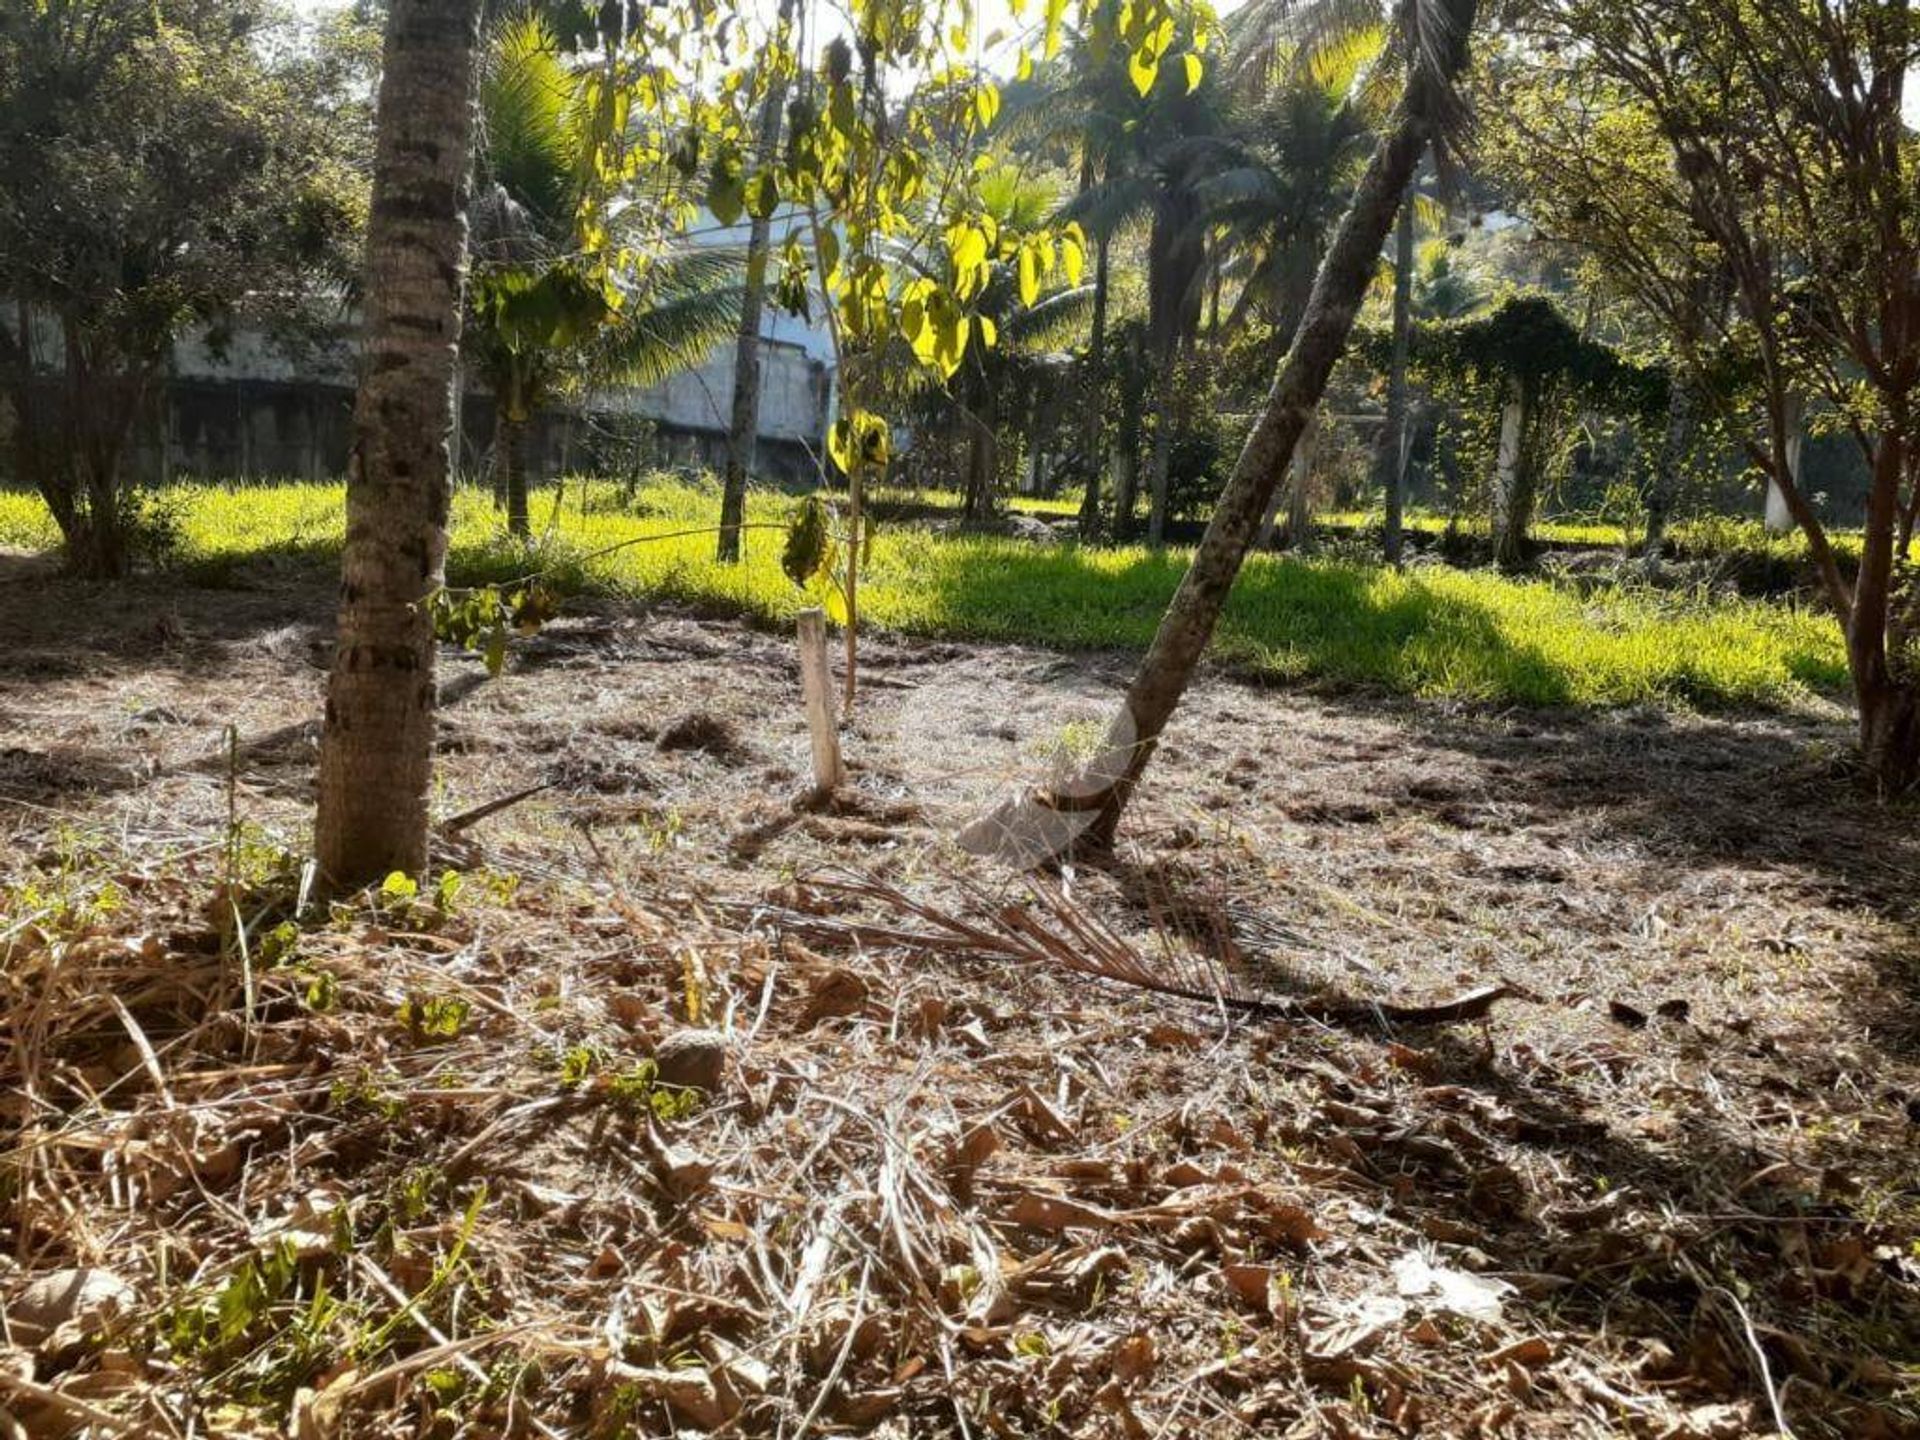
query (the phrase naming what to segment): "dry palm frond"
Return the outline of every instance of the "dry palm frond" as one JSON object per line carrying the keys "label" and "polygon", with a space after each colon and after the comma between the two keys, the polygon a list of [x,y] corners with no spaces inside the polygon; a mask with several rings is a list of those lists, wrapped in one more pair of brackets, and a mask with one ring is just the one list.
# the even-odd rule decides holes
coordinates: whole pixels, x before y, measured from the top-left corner
{"label": "dry palm frond", "polygon": [[1319,1021],[1340,1024],[1435,1024],[1477,1020],[1487,1015],[1496,1001],[1518,993],[1504,982],[1483,986],[1448,1001],[1426,1006],[1337,997],[1326,999],[1279,997],[1255,991],[1229,969],[1230,939],[1210,949],[1188,944],[1170,944],[1153,960],[1055,882],[1030,878],[1031,903],[990,906],[991,920],[975,922],[871,877],[847,876],[811,880],[811,889],[865,901],[921,923],[905,925],[784,910],[759,912],[781,929],[811,938],[1014,961],[1068,972],[1165,996],[1198,1002],[1253,1018]]}

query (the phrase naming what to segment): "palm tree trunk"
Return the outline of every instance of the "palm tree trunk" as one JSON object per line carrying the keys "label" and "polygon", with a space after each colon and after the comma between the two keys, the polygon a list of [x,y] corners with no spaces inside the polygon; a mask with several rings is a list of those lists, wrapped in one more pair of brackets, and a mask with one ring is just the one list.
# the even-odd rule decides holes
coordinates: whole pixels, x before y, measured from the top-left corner
{"label": "palm tree trunk", "polygon": [[1104,441],[1105,426],[1104,401],[1108,390],[1105,381],[1105,340],[1109,287],[1109,240],[1103,235],[1096,238],[1096,258],[1089,348],[1085,362],[1087,382],[1083,384],[1084,422],[1083,459],[1086,486],[1079,516],[1081,537],[1091,539],[1099,529],[1102,479],[1105,466]]}
{"label": "palm tree trunk", "polygon": [[[771,217],[750,218],[744,287],[736,345],[726,467],[724,476],[717,550],[718,562],[730,564],[740,561],[747,485],[754,468],[757,439],[761,370],[761,339],[766,273],[770,249]],[[771,158],[779,145],[786,88],[783,70],[778,70],[765,98],[758,123],[757,154]],[[778,18],[780,31],[790,23],[795,0],[781,0]]]}
{"label": "palm tree trunk", "polygon": [[457,348],[461,324],[480,0],[391,0],[386,27],[367,249],[366,354],[355,408],[338,631],[321,744],[316,854],[324,885],[336,889],[368,883],[396,870],[418,874],[427,864],[428,798],[435,719],[434,634],[426,600],[443,582],[450,500],[449,451]]}
{"label": "palm tree trunk", "polygon": [[[1407,93],[1389,121],[1317,273],[1302,322],[1197,550],[1100,751],[1067,793],[1048,797],[1047,810],[1085,815],[1087,824],[1065,844],[1096,850],[1110,846],[1121,817],[1207,646],[1272,493],[1281,478],[1339,359],[1416,165],[1434,133],[1432,80],[1421,74],[1410,79]],[[1460,29],[1448,79],[1462,61],[1475,0],[1459,0],[1454,12]]]}
{"label": "palm tree trunk", "polygon": [[1403,512],[1409,442],[1408,372],[1411,324],[1411,290],[1414,259],[1414,197],[1410,190],[1401,208],[1396,235],[1391,353],[1382,441],[1377,452],[1385,506],[1383,555],[1387,564],[1398,566],[1403,554]]}
{"label": "palm tree trunk", "polygon": [[497,427],[497,461],[500,466],[509,534],[525,540],[531,535],[526,457],[529,420],[517,405],[502,408]]}
{"label": "palm tree trunk", "polygon": [[1152,548],[1159,548],[1165,544],[1165,530],[1168,517],[1173,413],[1173,393],[1176,382],[1175,346],[1169,345],[1163,355],[1159,369],[1150,470],[1150,506],[1148,542]]}

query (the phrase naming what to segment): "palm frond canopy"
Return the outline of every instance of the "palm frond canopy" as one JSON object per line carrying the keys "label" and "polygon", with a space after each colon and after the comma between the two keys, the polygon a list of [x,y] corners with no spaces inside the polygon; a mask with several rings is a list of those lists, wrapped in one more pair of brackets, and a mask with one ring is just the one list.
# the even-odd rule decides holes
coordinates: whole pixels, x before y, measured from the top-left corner
{"label": "palm frond canopy", "polygon": [[1018,310],[1002,324],[999,337],[1001,345],[1013,351],[1033,353],[1059,349],[1076,339],[1084,330],[1091,316],[1094,295],[1092,285],[1080,285],[1040,298],[1034,305]]}
{"label": "palm frond canopy", "polygon": [[645,386],[660,383],[676,372],[698,365],[714,348],[729,339],[737,330],[744,288],[736,286],[686,293],[635,310],[604,331],[589,373],[592,384]]}
{"label": "palm frond canopy", "polygon": [[522,214],[526,225],[558,247],[571,235],[580,204],[586,147],[585,87],[580,75],[568,67],[545,20],[530,12],[503,21],[495,32],[484,65],[479,96],[480,143],[475,147],[482,186],[503,193]]}

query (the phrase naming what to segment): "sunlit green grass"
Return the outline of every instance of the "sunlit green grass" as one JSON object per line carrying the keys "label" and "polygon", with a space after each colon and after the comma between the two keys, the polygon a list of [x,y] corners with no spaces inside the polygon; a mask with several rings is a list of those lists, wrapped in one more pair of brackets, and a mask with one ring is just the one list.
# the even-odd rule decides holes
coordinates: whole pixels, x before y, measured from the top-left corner
{"label": "sunlit green grass", "polygon": [[[1839,631],[1831,619],[1792,603],[1615,591],[1581,596],[1542,581],[1431,566],[1400,573],[1365,564],[1256,555],[1249,560],[1215,643],[1218,654],[1266,675],[1377,684],[1411,694],[1530,704],[1613,705],[1652,702],[1718,707],[1791,705],[1844,691],[1846,672]],[[548,569],[561,590],[679,601],[776,625],[816,598],[797,589],[780,570],[781,526],[794,501],[758,492],[750,500],[746,538],[747,563],[720,567],[712,558],[717,495],[710,487],[660,480],[626,497],[607,483],[536,492],[532,515],[542,536],[531,553],[508,539],[486,494],[465,489],[455,497],[450,583],[471,585]],[[1186,562],[1186,552],[1045,546],[994,536],[940,534],[903,525],[880,528],[860,590],[866,621],[902,633],[1082,648],[1145,647]],[[290,483],[268,486],[181,485],[166,494],[181,535],[176,562],[190,579],[245,584],[252,561],[276,553],[327,562],[337,555],[343,531],[341,486]],[[58,539],[37,498],[0,492],[0,544],[42,549]]]}
{"label": "sunlit green grass", "polygon": [[[953,511],[957,516],[962,506],[963,497],[956,491],[920,490],[899,486],[870,487],[869,495],[882,505],[907,505]],[[1080,491],[1076,490],[1066,494],[1050,497],[1019,495],[1004,496],[1001,503],[1007,508],[1021,513],[1050,518],[1069,518],[1077,515],[1081,505]]]}
{"label": "sunlit green grass", "polygon": [[[1759,519],[1709,516],[1679,520],[1667,529],[1668,544],[1681,556],[1691,558],[1756,558],[1791,565],[1807,560],[1806,537],[1796,529],[1783,533],[1770,532]],[[1559,518],[1536,521],[1529,532],[1536,541],[1550,544],[1599,547],[1638,543],[1642,534],[1637,528],[1630,536],[1619,523],[1588,519]],[[1344,530],[1372,530],[1385,523],[1382,510],[1329,511],[1316,517],[1320,524]],[[1408,531],[1433,537],[1443,534],[1454,521],[1444,514],[1423,510],[1409,512],[1402,521]],[[1829,529],[1829,540],[1838,555],[1857,558],[1862,538],[1857,530]],[[1458,522],[1461,533],[1485,538],[1491,529],[1486,517]]]}

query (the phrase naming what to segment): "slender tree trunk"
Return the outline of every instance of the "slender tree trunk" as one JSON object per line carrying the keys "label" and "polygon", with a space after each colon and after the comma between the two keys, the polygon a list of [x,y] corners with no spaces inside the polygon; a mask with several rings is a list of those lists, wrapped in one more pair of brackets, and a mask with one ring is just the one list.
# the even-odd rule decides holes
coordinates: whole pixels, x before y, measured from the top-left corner
{"label": "slender tree trunk", "polygon": [[1150,486],[1149,545],[1157,549],[1164,545],[1168,515],[1174,399],[1176,380],[1176,347],[1169,345],[1162,357],[1159,369],[1149,478]]}
{"label": "slender tree trunk", "polygon": [[[737,563],[741,557],[741,528],[744,522],[747,488],[754,469],[758,427],[761,375],[761,335],[772,216],[750,218],[744,287],[736,344],[726,467],[724,475],[716,558],[722,563]],[[758,123],[757,154],[770,158],[779,147],[786,90],[783,70],[770,83]],[[784,32],[792,17],[795,0],[780,0],[777,33]]]}
{"label": "slender tree trunk", "polygon": [[1312,488],[1321,428],[1317,409],[1309,418],[1299,440],[1289,469],[1288,500],[1288,536],[1290,547],[1300,554],[1311,554],[1316,547],[1312,526]]}
{"label": "slender tree trunk", "polygon": [[1130,538],[1133,531],[1138,489],[1138,463],[1137,436],[1130,445],[1123,434],[1121,445],[1117,446],[1112,458],[1112,466],[1114,473],[1114,502],[1113,537],[1117,542]]}
{"label": "slender tree trunk", "polygon": [[1676,373],[1671,377],[1666,431],[1645,493],[1646,531],[1642,551],[1648,565],[1655,565],[1663,554],[1667,531],[1679,494],[1682,472],[1692,447],[1697,408],[1697,396],[1691,385]]}
{"label": "slender tree trunk", "polygon": [[968,521],[981,521],[991,517],[998,464],[998,444],[992,416],[983,402],[978,410],[969,408],[965,412],[971,433],[967,476],[962,515]]}
{"label": "slender tree trunk", "polygon": [[367,240],[366,353],[355,409],[338,632],[321,744],[316,853],[324,883],[335,889],[357,886],[398,870],[418,875],[427,864],[428,798],[435,719],[434,634],[426,600],[443,582],[450,497],[449,450],[464,277],[480,0],[391,0],[386,25],[372,197]]}
{"label": "slender tree trunk", "polygon": [[[1416,75],[1385,129],[1317,273],[1305,315],[1203,537],[1107,736],[1101,752],[1066,792],[1053,794],[1044,808],[1088,817],[1086,826],[1064,843],[1097,850],[1110,846],[1120,819],[1207,646],[1274,488],[1278,484],[1341,355],[1416,165],[1433,134],[1428,81]],[[1450,75],[1462,61],[1475,0],[1460,0],[1455,14],[1460,27]]]}
{"label": "slender tree trunk", "polygon": [[1288,472],[1287,484],[1275,488],[1269,500],[1256,541],[1256,548],[1265,549],[1273,545],[1283,502],[1287,508],[1286,525],[1277,538],[1282,546],[1304,552],[1312,548],[1310,500],[1308,490],[1314,465],[1319,431],[1319,418],[1317,410],[1310,418],[1296,446]]}
{"label": "slender tree trunk", "polygon": [[[1805,402],[1796,395],[1788,397],[1785,423],[1787,427],[1786,450],[1786,465],[1794,487],[1804,495],[1802,480],[1802,457],[1805,437],[1804,422]],[[1786,493],[1775,479],[1769,479],[1766,488],[1764,523],[1769,532],[1779,534],[1793,530],[1795,522]]]}
{"label": "slender tree trunk", "polygon": [[1383,555],[1387,564],[1399,566],[1403,551],[1403,512],[1407,459],[1411,448],[1409,430],[1408,376],[1411,324],[1411,294],[1414,260],[1414,196],[1410,189],[1401,207],[1396,233],[1391,352],[1384,423],[1376,460],[1385,507]]}
{"label": "slender tree trunk", "polygon": [[521,539],[529,538],[531,533],[526,456],[529,421],[523,414],[516,413],[516,409],[503,409],[497,427],[497,461],[500,466],[509,534]]}
{"label": "slender tree trunk", "polygon": [[1546,411],[1546,399],[1518,377],[1510,378],[1508,394],[1503,411],[1493,498],[1493,531],[1496,562],[1507,571],[1520,571],[1530,562],[1529,543],[1531,524],[1538,500],[1542,418]]}
{"label": "slender tree trunk", "polygon": [[1901,509],[1901,486],[1907,475],[1906,417],[1896,413],[1876,440],[1860,567],[1847,627],[1849,661],[1859,706],[1862,759],[1869,773],[1884,790],[1898,794],[1920,781],[1920,697],[1911,678],[1896,673],[1887,643],[1895,595],[1894,547]]}
{"label": "slender tree trunk", "polygon": [[1079,528],[1083,538],[1091,539],[1099,532],[1102,482],[1105,466],[1104,444],[1105,426],[1104,401],[1109,389],[1105,382],[1105,339],[1109,286],[1109,241],[1104,235],[1097,237],[1090,339],[1086,360],[1086,379],[1081,386],[1084,406],[1083,466],[1086,486],[1079,515]]}

